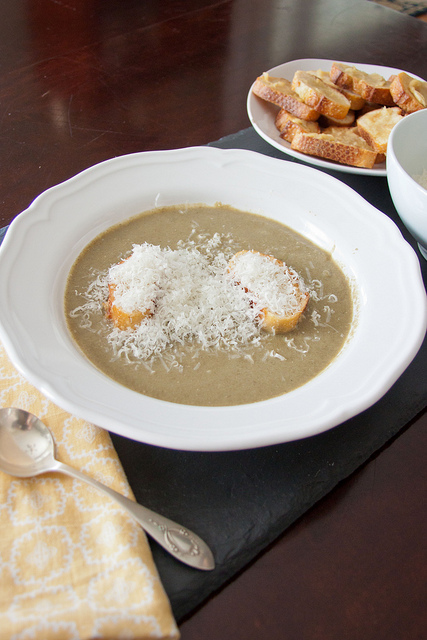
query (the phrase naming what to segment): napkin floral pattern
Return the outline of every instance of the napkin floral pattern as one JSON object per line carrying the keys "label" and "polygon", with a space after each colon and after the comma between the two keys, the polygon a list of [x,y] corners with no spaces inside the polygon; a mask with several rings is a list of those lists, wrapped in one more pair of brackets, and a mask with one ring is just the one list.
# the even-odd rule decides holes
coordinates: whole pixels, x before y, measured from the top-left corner
{"label": "napkin floral pattern", "polygon": [[[28,479],[13,478],[0,471],[0,640],[36,640],[143,639],[147,638],[178,639],[179,633],[167,598],[157,572],[145,534],[139,525],[116,503],[85,483],[55,472]],[[132,499],[132,494],[119,460],[107,432],[63,411],[48,400],[15,370],[0,343],[0,407],[13,406],[28,410],[38,416],[53,431],[58,459],[78,468]]]}

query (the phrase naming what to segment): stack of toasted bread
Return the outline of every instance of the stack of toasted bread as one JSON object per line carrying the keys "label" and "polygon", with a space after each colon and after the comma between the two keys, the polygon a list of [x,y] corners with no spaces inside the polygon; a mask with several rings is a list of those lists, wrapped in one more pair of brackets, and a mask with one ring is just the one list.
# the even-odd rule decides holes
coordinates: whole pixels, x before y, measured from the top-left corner
{"label": "stack of toasted bread", "polygon": [[292,80],[274,77],[266,73],[256,79],[252,91],[258,97],[279,107],[275,120],[275,124],[280,133],[280,137],[290,143],[292,149],[303,153],[320,157],[335,162],[358,167],[370,168],[386,159],[388,136],[395,124],[407,114],[427,107],[427,83],[402,72],[387,79],[376,73],[370,74],[343,63],[334,62],[330,70],[296,71]]}

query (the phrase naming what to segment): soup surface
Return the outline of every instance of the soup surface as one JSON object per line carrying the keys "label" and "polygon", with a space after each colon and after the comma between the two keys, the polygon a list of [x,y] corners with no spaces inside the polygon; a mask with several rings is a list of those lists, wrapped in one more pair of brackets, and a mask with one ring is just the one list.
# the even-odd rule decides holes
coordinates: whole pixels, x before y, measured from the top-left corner
{"label": "soup surface", "polygon": [[[83,353],[97,368],[116,381],[138,392],[155,398],[182,404],[213,406],[237,405],[265,400],[288,392],[306,383],[327,367],[343,347],[351,327],[353,316],[353,304],[350,286],[343,273],[328,253],[277,221],[226,206],[184,205],[160,208],[146,212],[108,229],[92,241],[77,258],[69,274],[65,295],[65,311],[70,332]],[[288,333],[271,335],[254,325],[249,335],[227,341],[227,336],[213,346],[201,343],[196,336],[186,342],[169,344],[158,351],[141,357],[141,349],[134,347],[132,329],[121,333],[106,316],[105,306],[108,295],[107,274],[111,266],[128,257],[134,246],[145,243],[170,250],[199,251],[206,261],[223,261],[225,270],[228,260],[238,251],[251,249],[278,258],[294,269],[303,280],[310,294],[309,303],[297,327]]]}

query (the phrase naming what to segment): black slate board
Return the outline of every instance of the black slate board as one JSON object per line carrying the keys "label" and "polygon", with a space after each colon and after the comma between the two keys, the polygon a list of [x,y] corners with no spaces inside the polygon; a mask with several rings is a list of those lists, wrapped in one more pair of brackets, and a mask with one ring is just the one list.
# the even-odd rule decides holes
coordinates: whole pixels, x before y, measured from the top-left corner
{"label": "black slate board", "polygon": [[[200,572],[175,561],[155,543],[151,543],[154,558],[177,620],[180,621],[242,569],[310,508],[367,460],[427,406],[427,338],[415,359],[387,394],[371,408],[341,425],[323,434],[300,441],[251,450],[212,453],[174,451],[140,443],[112,434],[113,441],[137,500],[143,504],[191,528],[208,542],[214,553],[217,567],[213,572]],[[359,176],[333,171],[327,171],[357,191],[375,206],[393,219],[411,245],[417,246],[401,224],[389,196],[386,178]],[[211,144],[216,147],[249,149],[287,161],[298,162],[271,147],[250,128]],[[427,261],[420,259],[425,285],[427,281]]]}

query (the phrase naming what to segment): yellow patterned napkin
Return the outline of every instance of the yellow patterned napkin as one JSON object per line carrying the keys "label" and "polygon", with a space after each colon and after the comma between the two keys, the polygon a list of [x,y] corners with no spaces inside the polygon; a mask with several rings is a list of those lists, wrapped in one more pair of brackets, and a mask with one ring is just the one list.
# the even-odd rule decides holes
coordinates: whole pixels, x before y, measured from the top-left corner
{"label": "yellow patterned napkin", "polygon": [[[47,474],[31,479],[12,478],[0,471],[0,640],[58,640],[179,638],[179,633],[166,595],[159,579],[145,534],[139,525],[113,501],[86,484],[58,473]],[[78,468],[130,498],[132,493],[108,433],[63,411],[46,399],[14,369],[0,343],[0,407],[13,406],[28,410],[38,416],[53,431],[59,460]]]}

